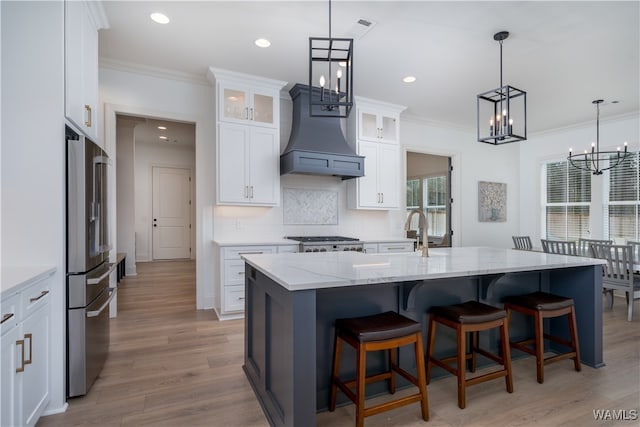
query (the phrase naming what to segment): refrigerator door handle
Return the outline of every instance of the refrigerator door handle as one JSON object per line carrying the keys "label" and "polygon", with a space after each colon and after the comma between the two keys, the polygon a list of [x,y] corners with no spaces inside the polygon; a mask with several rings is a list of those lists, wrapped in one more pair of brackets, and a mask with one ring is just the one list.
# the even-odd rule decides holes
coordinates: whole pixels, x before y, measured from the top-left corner
{"label": "refrigerator door handle", "polygon": [[107,271],[97,278],[87,279],[87,284],[90,285],[94,285],[98,284],[104,279],[109,276],[109,275],[113,270],[113,268],[109,268]]}
{"label": "refrigerator door handle", "polygon": [[112,300],[116,294],[117,290],[116,288],[110,288],[110,295],[108,299],[98,310],[88,311],[86,313],[86,317],[90,318],[92,317],[96,317],[101,314],[103,310],[107,307]]}

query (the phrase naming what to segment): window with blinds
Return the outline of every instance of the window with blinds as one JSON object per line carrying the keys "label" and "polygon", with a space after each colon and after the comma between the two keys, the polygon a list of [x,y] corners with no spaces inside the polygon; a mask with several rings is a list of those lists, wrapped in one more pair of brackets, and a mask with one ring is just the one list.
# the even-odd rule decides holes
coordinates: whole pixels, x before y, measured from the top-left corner
{"label": "window with blinds", "polygon": [[621,164],[614,168],[609,170],[607,185],[605,187],[605,196],[603,205],[604,213],[604,234],[609,239],[614,240],[616,244],[623,244],[630,240],[638,241],[640,238],[639,221],[640,199],[640,153],[636,152]]}
{"label": "window with blinds", "polygon": [[547,239],[558,240],[576,240],[581,237],[585,238],[589,237],[589,228],[591,197],[591,180],[590,173],[573,167],[566,161],[545,163],[543,170],[545,186],[544,203],[546,228],[545,233]]}

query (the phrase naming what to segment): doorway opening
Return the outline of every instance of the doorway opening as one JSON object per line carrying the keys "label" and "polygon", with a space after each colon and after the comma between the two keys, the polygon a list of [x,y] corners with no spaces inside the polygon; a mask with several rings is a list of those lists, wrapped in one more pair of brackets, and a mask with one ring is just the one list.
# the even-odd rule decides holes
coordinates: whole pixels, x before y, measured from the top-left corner
{"label": "doorway opening", "polygon": [[[452,194],[451,189],[451,157],[412,152],[407,151],[406,160],[406,202],[407,216],[410,211],[417,210],[423,211],[427,220],[427,234],[430,247],[451,247],[453,233],[451,215]],[[412,220],[406,237],[419,239],[423,231],[419,229],[419,218],[415,215]]]}
{"label": "doorway opening", "polygon": [[161,118],[116,114],[116,142],[117,238],[118,251],[127,253],[127,261],[144,262],[158,260],[195,259],[195,179],[195,124]]}

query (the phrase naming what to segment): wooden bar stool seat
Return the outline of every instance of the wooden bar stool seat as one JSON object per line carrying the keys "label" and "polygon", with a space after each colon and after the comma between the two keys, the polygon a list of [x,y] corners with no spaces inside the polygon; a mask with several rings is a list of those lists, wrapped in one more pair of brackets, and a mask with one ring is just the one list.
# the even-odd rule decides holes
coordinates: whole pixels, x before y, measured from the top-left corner
{"label": "wooden bar stool seat", "polygon": [[[421,402],[422,418],[427,421],[429,416],[424,365],[424,357],[422,339],[422,329],[421,324],[392,311],[379,314],[355,318],[337,319],[335,323],[335,340],[329,411],[334,411],[336,406],[336,397],[338,387],[356,406],[356,426],[360,427],[364,425],[364,418],[373,415],[415,402]],[[399,374],[418,387],[417,393],[394,400],[365,408],[365,385],[371,383],[383,380],[389,380],[389,393],[395,393],[396,384],[395,373]],[[344,381],[339,378],[341,353],[343,341],[356,349],[357,367],[355,379]],[[368,351],[388,350],[389,364],[389,370],[379,374],[366,376],[366,355]],[[417,378],[397,365],[396,351],[399,347],[414,344]]]}
{"label": "wooden bar stool seat", "polygon": [[[435,306],[430,309],[428,337],[427,376],[427,385],[430,381],[432,366],[436,365],[457,376],[458,386],[458,406],[463,410],[466,405],[466,387],[505,376],[506,388],[509,393],[513,393],[513,384],[509,346],[508,324],[505,311],[476,301],[469,301],[464,303],[447,306]],[[435,344],[436,327],[438,323],[445,325],[456,330],[457,338],[457,355],[439,359],[433,356]],[[478,331],[500,327],[501,341],[501,355],[495,354],[480,348],[478,344]],[[489,358],[502,365],[502,369],[471,378],[466,378],[466,361],[471,359],[471,372],[475,372],[477,353]],[[472,334],[471,351],[467,354],[466,347],[467,332]],[[450,365],[455,362],[455,368]]]}
{"label": "wooden bar stool seat", "polygon": [[[538,383],[544,383],[544,364],[573,358],[575,371],[580,371],[581,367],[574,305],[574,301],[570,298],[544,292],[536,292],[518,296],[510,296],[503,299],[509,322],[513,311],[534,317],[535,338],[514,342],[510,342],[510,346],[536,357],[537,375]],[[565,315],[568,317],[570,341],[544,332],[544,319],[557,317]],[[570,351],[544,358],[544,339],[556,342],[568,347]]]}

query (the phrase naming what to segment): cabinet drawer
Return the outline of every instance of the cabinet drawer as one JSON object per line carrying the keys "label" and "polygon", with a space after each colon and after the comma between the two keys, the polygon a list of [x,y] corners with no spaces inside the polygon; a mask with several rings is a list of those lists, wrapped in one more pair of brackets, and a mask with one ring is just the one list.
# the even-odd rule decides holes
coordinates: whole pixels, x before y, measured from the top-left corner
{"label": "cabinet drawer", "polygon": [[241,247],[229,247],[223,249],[223,258],[227,260],[231,260],[235,259],[240,260],[242,255],[247,254],[271,254],[276,253],[276,247],[272,246],[245,246]]}
{"label": "cabinet drawer", "polygon": [[288,245],[284,246],[279,246],[278,249],[278,253],[297,253],[299,249],[299,246],[297,245]]}
{"label": "cabinet drawer", "polygon": [[224,276],[224,283],[225,285],[239,282],[244,283],[245,273],[245,262],[242,260],[225,260],[225,264],[224,267],[225,271]]}
{"label": "cabinet drawer", "polygon": [[49,281],[43,280],[32,285],[28,288],[21,292],[21,303],[22,317],[25,318],[49,302]]}
{"label": "cabinet drawer", "polygon": [[381,243],[377,246],[380,253],[404,252],[411,252],[414,250],[414,246],[413,242],[402,242],[398,243]]}
{"label": "cabinet drawer", "polygon": [[377,253],[378,251],[378,245],[374,243],[367,243],[363,244],[363,251],[370,254]]}
{"label": "cabinet drawer", "polygon": [[2,299],[0,306],[0,321],[2,322],[0,326],[0,335],[11,329],[16,326],[19,321],[21,316],[19,311],[20,303],[20,294],[16,294]]}
{"label": "cabinet drawer", "polygon": [[224,302],[223,311],[226,312],[240,311],[244,311],[245,297],[245,289],[244,284],[236,285],[224,286]]}

